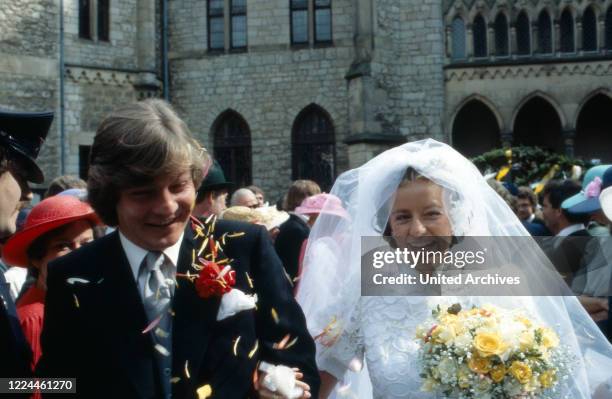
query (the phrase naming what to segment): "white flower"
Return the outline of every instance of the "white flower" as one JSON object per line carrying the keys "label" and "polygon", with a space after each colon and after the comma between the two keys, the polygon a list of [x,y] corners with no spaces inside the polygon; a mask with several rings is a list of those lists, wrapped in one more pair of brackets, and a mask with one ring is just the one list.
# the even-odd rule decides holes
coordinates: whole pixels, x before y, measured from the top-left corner
{"label": "white flower", "polygon": [[263,385],[272,392],[277,392],[286,398],[291,399],[298,398],[303,395],[303,390],[296,385],[295,371],[288,367],[283,365],[274,366],[262,361],[259,368],[262,371],[266,374],[263,380]]}
{"label": "white flower", "polygon": [[223,295],[221,301],[216,320],[219,321],[234,315],[241,311],[255,308],[255,305],[257,301],[257,295],[247,295],[243,292],[234,288]]}

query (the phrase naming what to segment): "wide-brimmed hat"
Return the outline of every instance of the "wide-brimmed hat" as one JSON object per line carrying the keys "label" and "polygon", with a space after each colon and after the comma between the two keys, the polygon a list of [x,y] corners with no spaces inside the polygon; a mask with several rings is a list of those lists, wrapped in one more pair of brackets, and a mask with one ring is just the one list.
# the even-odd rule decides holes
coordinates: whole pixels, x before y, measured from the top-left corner
{"label": "wide-brimmed hat", "polygon": [[586,173],[582,183],[582,190],[578,193],[568,198],[562,202],[561,207],[571,213],[576,214],[587,214],[592,213],[601,209],[599,198],[599,196],[603,186],[603,175],[612,165],[599,165],[589,169]]}
{"label": "wide-brimmed hat", "polygon": [[295,212],[300,214],[307,215],[323,213],[338,216],[343,218],[350,219],[347,211],[343,208],[341,200],[335,195],[324,193],[317,194],[304,199],[300,206],[295,209]]}
{"label": "wide-brimmed hat", "polygon": [[258,223],[266,227],[268,231],[274,229],[272,228],[279,227],[283,223],[289,219],[289,214],[284,211],[280,211],[274,206],[267,206],[253,209],[253,212],[258,215],[259,219]]}
{"label": "wide-brimmed hat", "polygon": [[34,183],[41,183],[45,180],[43,173],[35,161],[53,120],[53,112],[43,112],[29,113],[0,110],[0,144],[8,149],[9,154],[14,156],[23,163],[25,179]]}
{"label": "wide-brimmed hat", "polygon": [[227,181],[223,171],[219,163],[215,160],[214,160],[208,171],[208,173],[198,189],[198,193],[201,194],[204,192],[216,191],[225,189],[229,189],[233,186],[232,182]]}
{"label": "wide-brimmed hat", "polygon": [[29,264],[27,252],[31,244],[38,238],[44,234],[75,221],[83,220],[87,220],[95,225],[100,223],[99,219],[90,205],[72,196],[53,196],[42,201],[33,207],[26,220],[23,228],[9,239],[4,246],[2,255],[5,262],[11,265],[27,267]]}
{"label": "wide-brimmed hat", "polygon": [[607,169],[602,178],[602,190],[599,196],[599,200],[600,206],[606,216],[610,220],[612,220],[612,167]]}

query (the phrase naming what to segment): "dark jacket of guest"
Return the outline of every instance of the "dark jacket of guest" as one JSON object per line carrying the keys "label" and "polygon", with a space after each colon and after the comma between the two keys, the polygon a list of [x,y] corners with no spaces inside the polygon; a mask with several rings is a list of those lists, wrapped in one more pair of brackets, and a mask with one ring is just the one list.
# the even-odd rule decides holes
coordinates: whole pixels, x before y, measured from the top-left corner
{"label": "dark jacket of guest", "polygon": [[[221,297],[201,298],[191,281],[177,278],[177,286],[172,301],[173,319],[172,342],[172,398],[197,398],[197,389],[209,384],[214,398],[244,398],[253,394],[253,374],[258,361],[297,367],[304,373],[304,381],[311,386],[313,398],[318,396],[319,379],[316,367],[314,343],[307,330],[303,313],[293,298],[291,288],[264,228],[254,225],[221,221],[216,224],[214,236],[220,238],[225,232],[236,232],[245,234],[224,241],[223,249],[236,273],[236,288],[247,294],[258,294],[257,308],[242,311],[224,320],[216,321]],[[48,285],[42,341],[43,353],[38,369],[41,376],[77,377],[77,394],[69,397],[96,398],[160,398],[162,393],[151,336],[143,332],[148,322],[135,280],[118,235],[114,232],[54,262],[49,268]],[[188,225],[180,250],[176,274],[184,274],[189,270],[196,245],[192,228]],[[275,349],[274,345],[288,334],[297,340],[293,346],[284,350]],[[67,284],[68,278],[78,278],[88,282]]]}
{"label": "dark jacket of guest", "polygon": [[291,214],[289,219],[278,227],[280,231],[277,237],[274,245],[277,253],[283,264],[287,273],[293,282],[298,275],[300,251],[304,240],[308,238],[310,232],[310,228],[305,221],[295,214]]}
{"label": "dark jacket of guest", "polygon": [[16,310],[15,305],[10,294],[9,286],[4,277],[3,273],[0,273],[0,377],[27,377],[31,376],[31,371],[30,366],[32,354],[20,326]]}

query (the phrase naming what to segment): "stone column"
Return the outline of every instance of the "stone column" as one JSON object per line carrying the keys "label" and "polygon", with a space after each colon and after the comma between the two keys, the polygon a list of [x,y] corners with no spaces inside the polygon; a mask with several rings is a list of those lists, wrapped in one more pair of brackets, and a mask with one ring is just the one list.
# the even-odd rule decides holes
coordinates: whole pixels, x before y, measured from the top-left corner
{"label": "stone column", "polygon": [[137,30],[137,47],[138,65],[139,73],[135,82],[134,86],[138,93],[138,98],[156,97],[159,93],[161,84],[157,77],[156,70],[156,50],[155,46],[156,40],[155,7],[157,2],[153,0],[138,0],[136,28]]}
{"label": "stone column", "polygon": [[512,147],[513,138],[513,134],[512,131],[502,131],[500,134],[503,149],[504,148],[508,148]]}
{"label": "stone column", "polygon": [[562,131],[562,135],[564,144],[565,155],[569,157],[573,157],[574,155],[574,148],[576,132],[575,129],[565,129]]}
{"label": "stone column", "polygon": [[391,146],[405,141],[404,137],[394,134],[386,134],[382,129],[380,122],[376,120],[376,109],[381,97],[376,87],[376,83],[372,75],[374,24],[374,16],[375,10],[373,0],[356,0],[356,5],[354,45],[355,49],[355,57],[345,77],[348,83],[349,134],[345,141],[348,146],[349,167],[353,168],[359,166],[385,149]]}

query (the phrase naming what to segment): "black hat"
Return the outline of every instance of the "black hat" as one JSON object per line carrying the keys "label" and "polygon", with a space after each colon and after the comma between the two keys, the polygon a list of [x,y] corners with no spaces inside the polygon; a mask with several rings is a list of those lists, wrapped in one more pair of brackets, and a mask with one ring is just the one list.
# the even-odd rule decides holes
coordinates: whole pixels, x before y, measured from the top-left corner
{"label": "black hat", "polygon": [[6,148],[9,156],[15,156],[22,161],[26,169],[26,176],[27,180],[35,183],[41,183],[45,180],[43,173],[35,161],[42,145],[46,137],[53,119],[53,112],[43,112],[29,113],[0,110],[0,145]]}
{"label": "black hat", "polygon": [[227,181],[220,165],[215,159],[213,163],[209,169],[208,173],[198,190],[198,193],[201,194],[204,192],[217,191],[217,190],[228,189],[232,187],[233,183]]}

